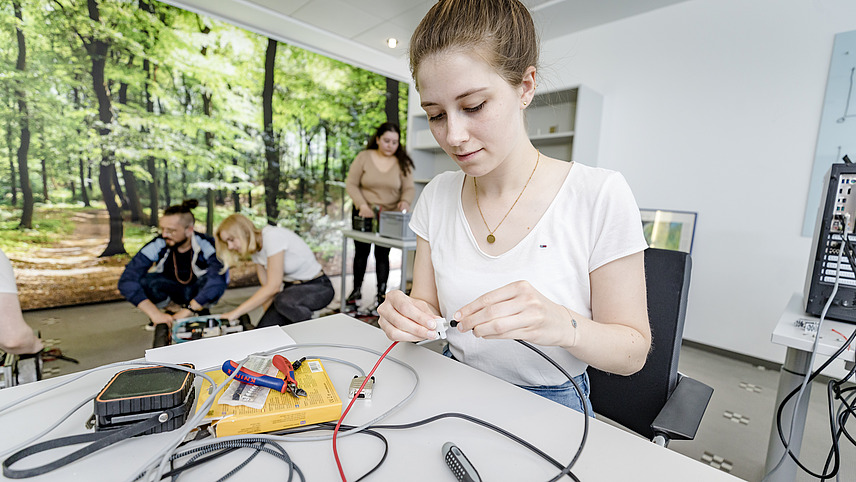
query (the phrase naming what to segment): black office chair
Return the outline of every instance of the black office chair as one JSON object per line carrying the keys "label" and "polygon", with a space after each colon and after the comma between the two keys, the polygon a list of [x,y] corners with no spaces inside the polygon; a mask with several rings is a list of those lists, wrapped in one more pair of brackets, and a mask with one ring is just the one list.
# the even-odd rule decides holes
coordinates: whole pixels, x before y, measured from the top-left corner
{"label": "black office chair", "polygon": [[644,252],[649,317],[652,333],[652,349],[642,370],[630,376],[613,375],[589,367],[591,402],[595,412],[663,446],[671,440],[690,440],[694,438],[713,392],[711,387],[677,372],[690,280],[691,258],[686,252],[649,248]]}

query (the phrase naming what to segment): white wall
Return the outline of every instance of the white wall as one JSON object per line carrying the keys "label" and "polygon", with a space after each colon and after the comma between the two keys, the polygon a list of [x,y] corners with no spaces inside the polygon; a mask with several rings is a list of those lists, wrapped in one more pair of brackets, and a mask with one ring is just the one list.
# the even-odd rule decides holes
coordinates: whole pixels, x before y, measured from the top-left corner
{"label": "white wall", "polygon": [[684,338],[728,350],[778,362],[784,360],[784,348],[770,343],[770,333],[793,292],[802,292],[812,241],[800,234],[834,34],[856,29],[856,3],[851,0],[694,0],[563,37],[543,45],[542,88],[553,89],[576,84],[587,85],[605,96],[599,166],[622,171],[633,189],[640,207],[695,211],[698,215],[693,256],[694,269]]}

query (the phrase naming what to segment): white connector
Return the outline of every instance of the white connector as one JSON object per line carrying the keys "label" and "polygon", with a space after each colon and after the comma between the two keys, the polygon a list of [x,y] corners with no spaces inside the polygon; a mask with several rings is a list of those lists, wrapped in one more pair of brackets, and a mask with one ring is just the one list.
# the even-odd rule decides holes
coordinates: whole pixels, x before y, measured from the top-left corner
{"label": "white connector", "polygon": [[446,332],[450,326],[448,322],[443,318],[437,318],[433,321],[435,321],[436,325],[435,329],[439,339],[446,339]]}

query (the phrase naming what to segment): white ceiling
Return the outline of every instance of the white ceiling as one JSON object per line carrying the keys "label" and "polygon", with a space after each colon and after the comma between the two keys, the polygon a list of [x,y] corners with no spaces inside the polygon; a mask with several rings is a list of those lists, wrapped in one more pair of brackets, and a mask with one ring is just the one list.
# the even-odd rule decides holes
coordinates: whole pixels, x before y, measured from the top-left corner
{"label": "white ceiling", "polygon": [[[290,43],[402,80],[409,80],[406,58],[410,35],[435,0],[164,0],[168,3],[230,22],[276,39]],[[530,9],[543,41],[685,1],[681,0],[522,0]],[[386,39],[396,37],[400,42],[394,50],[386,47]]]}

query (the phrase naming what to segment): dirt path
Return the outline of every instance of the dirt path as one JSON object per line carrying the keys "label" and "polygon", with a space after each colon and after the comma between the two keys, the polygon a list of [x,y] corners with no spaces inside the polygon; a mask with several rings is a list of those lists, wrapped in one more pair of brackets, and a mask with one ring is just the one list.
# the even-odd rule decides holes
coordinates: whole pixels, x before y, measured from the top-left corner
{"label": "dirt path", "polygon": [[[127,255],[98,258],[106,247],[109,237],[109,215],[105,209],[74,213],[72,220],[75,224],[74,232],[65,239],[56,239],[48,246],[35,246],[25,252],[7,253],[15,270],[22,310],[50,308],[99,302],[121,300],[122,296],[117,289],[117,283],[129,259]],[[230,287],[246,286],[257,283],[254,267],[250,261],[234,267],[230,270]]]}
{"label": "dirt path", "polygon": [[105,210],[75,213],[72,220],[75,224],[75,232],[66,239],[57,239],[48,247],[36,247],[24,253],[13,253],[9,256],[14,266],[22,308],[26,310],[121,299],[115,285],[127,261],[126,257],[99,258],[107,244],[109,233],[109,217]]}

